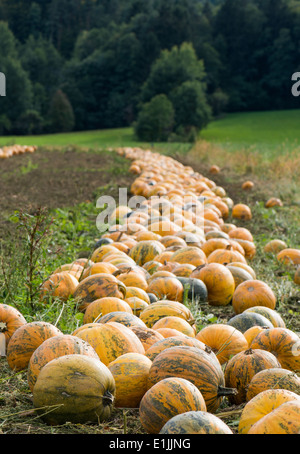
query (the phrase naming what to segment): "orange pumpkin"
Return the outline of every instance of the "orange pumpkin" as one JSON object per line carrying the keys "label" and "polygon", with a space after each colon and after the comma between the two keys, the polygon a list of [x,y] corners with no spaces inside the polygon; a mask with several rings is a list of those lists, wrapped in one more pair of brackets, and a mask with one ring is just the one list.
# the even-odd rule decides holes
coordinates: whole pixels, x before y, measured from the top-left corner
{"label": "orange pumpkin", "polygon": [[251,220],[252,218],[252,213],[250,208],[248,205],[240,203],[233,206],[232,211],[232,217],[237,219],[244,220]]}
{"label": "orange pumpkin", "polygon": [[233,262],[241,262],[247,264],[247,262],[244,256],[239,252],[235,250],[231,249],[216,249],[208,256],[207,261],[209,263],[214,263],[227,264]]}
{"label": "orange pumpkin", "polygon": [[3,339],[3,351],[1,354],[5,355],[5,351],[11,337],[18,328],[26,324],[26,320],[20,311],[14,307],[6,304],[0,303],[0,344]]}
{"label": "orange pumpkin", "polygon": [[140,313],[140,319],[145,323],[148,328],[152,328],[154,324],[161,318],[168,316],[175,316],[183,318],[191,324],[195,322],[193,315],[189,308],[180,302],[171,300],[163,300],[152,303]]}
{"label": "orange pumpkin", "polygon": [[159,299],[165,299],[182,302],[183,298],[183,293],[184,291],[182,283],[175,277],[170,277],[157,277],[149,282],[148,293],[153,293]]}
{"label": "orange pumpkin", "polygon": [[131,326],[130,328],[137,336],[140,340],[145,350],[145,352],[154,344],[160,340],[164,339],[163,335],[161,334],[156,330],[146,327],[139,326],[135,325],[136,326]]}
{"label": "orange pumpkin", "polygon": [[129,256],[134,260],[137,265],[141,266],[148,262],[152,260],[158,255],[162,253],[166,249],[159,241],[153,240],[147,240],[145,241],[141,241],[136,244],[130,251]]}
{"label": "orange pumpkin", "polygon": [[297,400],[293,400],[295,401],[286,402],[282,404],[277,408],[267,415],[262,418],[253,425],[250,429],[248,434],[294,434],[294,435],[299,434],[300,430],[300,402]]}
{"label": "orange pumpkin", "polygon": [[287,248],[280,251],[277,255],[277,260],[281,263],[287,265],[292,265],[292,266],[296,265],[300,265],[300,249]]}
{"label": "orange pumpkin", "polygon": [[104,297],[94,301],[88,305],[85,311],[83,319],[83,323],[85,324],[94,322],[102,316],[108,313],[115,311],[122,311],[127,312],[132,314],[132,310],[128,303],[125,301],[115,297]]}
{"label": "orange pumpkin", "polygon": [[194,324],[192,327],[186,320],[181,317],[173,316],[167,316],[160,318],[152,327],[152,329],[156,330],[162,328],[168,328],[175,329],[190,337],[195,337],[195,329]]}
{"label": "orange pumpkin", "polygon": [[236,314],[240,314],[250,307],[259,306],[265,306],[270,308],[274,310],[276,306],[276,297],[274,293],[270,287],[265,282],[258,280],[247,280],[239,285],[236,289],[233,295],[232,302],[233,308]]}
{"label": "orange pumpkin", "polygon": [[193,265],[197,267],[206,263],[207,263],[207,259],[205,253],[200,249],[196,247],[188,246],[187,247],[181,248],[177,251],[176,250],[173,254],[169,259],[169,261],[170,261],[182,264],[189,264]]}
{"label": "orange pumpkin", "polygon": [[293,372],[283,368],[272,368],[263,370],[254,375],[248,386],[246,398],[247,402],[254,398],[258,394],[268,389],[285,389],[293,392],[299,395],[300,393],[300,377]]}
{"label": "orange pumpkin", "polygon": [[277,254],[284,249],[287,249],[287,245],[284,241],[277,239],[276,239],[269,241],[264,247],[264,252],[268,253]]}
{"label": "orange pumpkin", "polygon": [[53,274],[42,284],[40,292],[40,300],[46,302],[53,298],[57,298],[62,301],[67,301],[69,297],[73,296],[79,284],[77,279],[72,275],[65,271]]}

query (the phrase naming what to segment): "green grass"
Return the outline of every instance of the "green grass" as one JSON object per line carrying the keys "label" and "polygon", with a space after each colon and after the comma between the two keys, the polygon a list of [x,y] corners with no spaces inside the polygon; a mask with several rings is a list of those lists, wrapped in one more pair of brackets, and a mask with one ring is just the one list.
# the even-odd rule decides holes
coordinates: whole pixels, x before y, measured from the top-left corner
{"label": "green grass", "polygon": [[209,141],[234,150],[245,148],[254,149],[266,154],[278,155],[280,153],[292,151],[300,146],[300,109],[298,110],[274,111],[259,112],[239,113],[229,114],[219,120],[211,122],[206,129],[202,131],[200,137],[205,140]]}

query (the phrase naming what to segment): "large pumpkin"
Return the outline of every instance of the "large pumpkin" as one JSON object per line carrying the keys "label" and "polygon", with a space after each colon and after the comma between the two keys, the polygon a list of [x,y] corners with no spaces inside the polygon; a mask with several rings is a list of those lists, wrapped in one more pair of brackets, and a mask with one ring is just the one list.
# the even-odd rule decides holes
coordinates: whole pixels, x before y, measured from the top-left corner
{"label": "large pumpkin", "polygon": [[203,281],[206,286],[208,294],[208,301],[210,305],[217,306],[224,306],[228,305],[231,301],[235,290],[235,282],[233,277],[229,270],[224,265],[217,263],[210,263],[193,271],[190,276],[192,278],[197,278]]}
{"label": "large pumpkin", "polygon": [[285,389],[293,392],[300,395],[300,377],[291,371],[283,368],[273,368],[269,369],[265,369],[261,371],[254,375],[248,386],[247,391],[246,400],[249,401],[258,394],[268,389]]}
{"label": "large pumpkin", "polygon": [[53,336],[45,340],[32,354],[28,365],[27,378],[30,390],[32,391],[34,387],[40,372],[45,365],[53,359],[61,356],[73,354],[79,354],[88,356],[95,359],[99,360],[99,357],[93,347],[87,342],[72,335],[60,334],[62,335]]}
{"label": "large pumpkin", "polygon": [[239,285],[236,289],[233,295],[232,302],[233,308],[236,314],[240,314],[250,307],[260,306],[264,306],[268,307],[273,310],[275,309],[276,305],[276,297],[269,285],[262,281],[258,280],[247,280]]}
{"label": "large pumpkin", "polygon": [[244,313],[254,313],[259,314],[265,317],[271,322],[274,327],[278,327],[285,328],[286,326],[284,321],[280,315],[277,311],[265,306],[255,306],[245,310]]}
{"label": "large pumpkin", "polygon": [[285,402],[295,401],[296,399],[300,404],[300,396],[290,391],[282,389],[270,389],[261,392],[250,400],[245,406],[241,415],[240,421],[238,430],[240,434],[246,434],[250,431],[251,426]]}
{"label": "large pumpkin", "polygon": [[243,334],[238,330],[228,325],[222,324],[211,324],[203,328],[197,333],[196,338],[201,341],[206,345],[210,347],[216,355],[221,364],[226,363],[230,358],[232,356],[242,351],[247,350],[248,346],[247,340]]}
{"label": "large pumpkin", "polygon": [[83,329],[76,333],[76,337],[84,340],[94,348],[102,362],[107,365],[123,354],[132,352],[143,354],[145,353],[144,347],[139,339],[129,327],[117,322],[110,322],[106,323],[97,323],[93,326]]}
{"label": "large pumpkin", "polygon": [[78,354],[66,355],[52,360],[44,366],[39,375],[33,391],[33,403],[38,413],[45,422],[52,425],[64,424],[68,422],[75,423],[86,423],[103,421],[109,418],[111,414],[114,400],[115,388],[114,380],[111,373],[105,365],[98,359]]}
{"label": "large pumpkin", "polygon": [[109,363],[108,367],[114,378],[116,387],[115,404],[116,407],[136,408],[138,407],[143,396],[147,390],[147,383],[149,371],[152,364],[152,361],[143,354],[131,352],[120,356],[110,363]]}
{"label": "large pumpkin", "polygon": [[249,430],[248,434],[270,434],[274,435],[293,434],[295,435],[300,433],[300,401],[296,400],[291,401],[283,403],[278,407],[255,423]]}
{"label": "large pumpkin", "polygon": [[16,372],[23,370],[27,367],[32,354],[46,339],[63,333],[55,326],[47,322],[41,321],[36,321],[34,322],[26,323],[19,327],[14,333],[11,338],[7,348],[7,361],[10,368]]}
{"label": "large pumpkin", "polygon": [[119,298],[113,297],[105,297],[96,300],[89,304],[88,305],[85,311],[83,319],[83,324],[91,323],[105,315],[112,312],[119,311],[127,312],[131,314],[133,313],[131,308],[127,302]]}
{"label": "large pumpkin", "polygon": [[201,392],[204,398],[208,411],[213,413],[218,409],[225,395],[232,394],[237,390],[225,388],[225,384],[224,375],[219,361],[212,355],[201,349],[187,346],[177,346],[168,348],[162,351],[153,361],[149,374],[149,379],[148,384],[149,388],[164,378],[173,377],[179,377],[184,378],[192,382]]}
{"label": "large pumpkin", "polygon": [[232,249],[216,249],[208,256],[207,261],[209,263],[218,263],[223,265],[226,264],[233,262],[239,262],[247,264],[247,262],[245,258],[241,253],[236,250]]}
{"label": "large pumpkin", "polygon": [[181,303],[176,301],[166,300],[160,300],[151,304],[140,313],[140,319],[145,323],[148,328],[152,328],[155,322],[157,322],[160,318],[168,316],[174,316],[181,317],[188,321],[192,325],[195,321],[192,313],[188,307]]}
{"label": "large pumpkin", "polygon": [[153,279],[149,282],[148,289],[147,291],[156,295],[158,299],[165,299],[182,302],[183,298],[183,286],[181,282],[175,277],[167,276],[166,277],[160,276],[162,277],[157,277]]}
{"label": "large pumpkin", "polygon": [[170,261],[182,264],[189,264],[193,265],[197,267],[206,263],[207,263],[207,259],[205,254],[202,250],[197,247],[188,246],[186,247],[180,248],[179,250],[173,253],[169,260]]}
{"label": "large pumpkin", "polygon": [[283,368],[296,372],[300,371],[300,357],[299,353],[300,347],[300,339],[298,335],[292,331],[286,328],[281,328],[277,327],[264,330],[255,337],[251,344],[251,349],[262,349],[272,353],[272,354],[276,356],[279,362]]}
{"label": "large pumpkin", "polygon": [[158,434],[168,420],[177,415],[189,411],[206,411],[206,405],[203,396],[197,387],[189,381],[185,379],[177,377],[170,377],[160,381],[151,387],[144,395],[140,403],[139,410],[139,415],[140,421],[145,431],[150,434]]}
{"label": "large pumpkin", "polygon": [[238,393],[228,397],[230,403],[238,405],[246,401],[246,397],[247,387],[255,374],[264,369],[277,367],[281,367],[281,365],[273,354],[264,350],[258,349],[248,349],[233,356],[227,363],[224,372],[226,387],[233,387],[237,389]]}
{"label": "large pumpkin", "polygon": [[73,297],[79,301],[79,308],[83,311],[87,308],[88,304],[98,299],[105,297],[115,297],[120,299],[124,299],[126,292],[126,286],[121,282],[113,275],[104,273],[99,274],[91,275],[80,282],[75,291]]}
{"label": "large pumpkin", "polygon": [[232,430],[219,418],[215,415],[208,412],[202,411],[189,411],[175,416],[168,421],[166,423],[161,430],[160,434],[164,435],[168,434],[169,435],[191,434],[206,435],[204,434],[212,435],[221,434],[219,435],[233,434]]}

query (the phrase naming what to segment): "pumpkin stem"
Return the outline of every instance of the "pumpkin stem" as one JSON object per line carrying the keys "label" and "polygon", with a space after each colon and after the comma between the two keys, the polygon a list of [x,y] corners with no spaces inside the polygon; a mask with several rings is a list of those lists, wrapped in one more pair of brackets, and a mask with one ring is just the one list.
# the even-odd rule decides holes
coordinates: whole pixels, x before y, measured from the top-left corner
{"label": "pumpkin stem", "polygon": [[253,350],[251,348],[247,350],[243,353],[246,355],[250,355],[253,354]]}
{"label": "pumpkin stem", "polygon": [[108,391],[107,391],[103,394],[102,399],[103,405],[106,406],[112,405],[112,404],[114,400],[114,396]]}
{"label": "pumpkin stem", "polygon": [[238,392],[236,388],[228,388],[220,386],[218,388],[217,396],[219,397],[232,395],[236,395]]}

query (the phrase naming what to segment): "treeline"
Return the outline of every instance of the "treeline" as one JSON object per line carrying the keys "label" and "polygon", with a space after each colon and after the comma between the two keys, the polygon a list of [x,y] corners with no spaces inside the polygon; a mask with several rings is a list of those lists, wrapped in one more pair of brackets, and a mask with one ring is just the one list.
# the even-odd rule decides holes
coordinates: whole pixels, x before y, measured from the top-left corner
{"label": "treeline", "polygon": [[300,69],[300,0],[294,0],[146,0],[0,0],[0,71],[6,75],[6,97],[0,97],[0,134],[32,134],[129,126],[134,124],[137,132],[144,117],[144,123],[163,110],[170,122],[162,126],[162,133],[185,134],[194,127],[202,129],[211,117],[224,112],[295,108],[299,108],[299,100],[291,95],[291,75]]}

